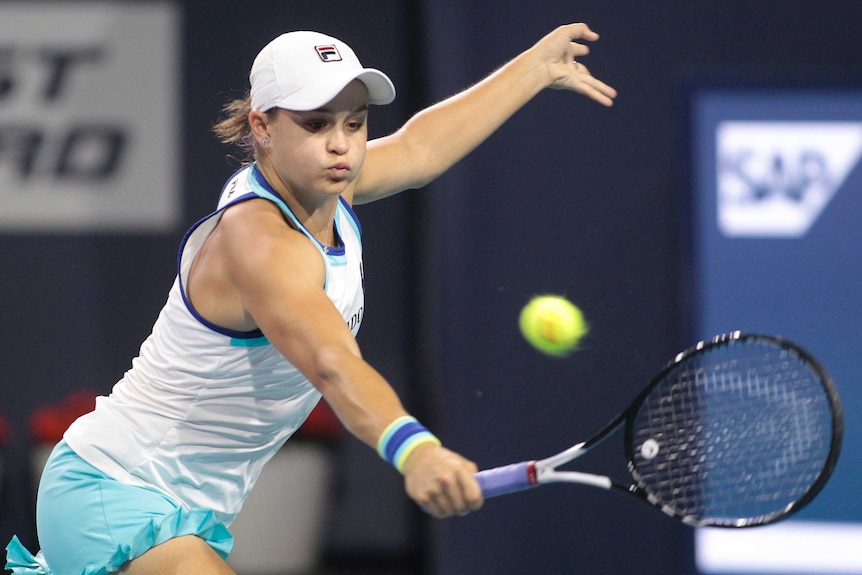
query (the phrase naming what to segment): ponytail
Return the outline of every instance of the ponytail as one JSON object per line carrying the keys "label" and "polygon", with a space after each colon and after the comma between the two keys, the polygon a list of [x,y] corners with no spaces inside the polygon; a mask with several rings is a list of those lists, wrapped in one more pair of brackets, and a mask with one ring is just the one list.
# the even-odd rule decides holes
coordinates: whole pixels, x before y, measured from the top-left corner
{"label": "ponytail", "polygon": [[243,98],[231,100],[223,106],[221,119],[211,129],[221,143],[235,145],[243,152],[244,156],[241,160],[245,164],[254,161],[257,155],[257,144],[247,118],[251,110],[251,95],[247,93]]}

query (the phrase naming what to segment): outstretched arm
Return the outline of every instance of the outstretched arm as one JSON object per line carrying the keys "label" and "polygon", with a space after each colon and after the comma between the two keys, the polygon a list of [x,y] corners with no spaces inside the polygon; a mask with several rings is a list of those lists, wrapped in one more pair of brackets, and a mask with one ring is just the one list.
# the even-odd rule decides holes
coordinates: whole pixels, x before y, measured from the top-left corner
{"label": "outstretched arm", "polygon": [[363,172],[354,184],[353,203],[366,203],[404,190],[423,186],[443,173],[487,138],[520,108],[544,88],[571,90],[585,95],[606,106],[611,106],[617,93],[613,88],[593,77],[587,68],[575,59],[589,53],[589,48],[578,40],[595,41],[599,37],[584,23],[561,26],[479,83],[418,113],[394,134],[370,142]]}
{"label": "outstretched arm", "polygon": [[[319,251],[304,235],[287,225],[279,208],[266,200],[250,200],[229,208],[206,244],[207,261],[196,268],[201,280],[190,284],[189,291],[200,306],[211,301],[210,309],[234,308],[235,315],[253,324],[230,324],[230,328],[258,326],[275,347],[323,394],[342,422],[353,435],[375,449],[380,442],[393,448],[386,456],[403,473],[407,494],[436,518],[466,513],[482,506],[481,490],[474,477],[476,464],[434,442],[426,441],[413,443],[409,450],[403,434],[388,442],[383,442],[384,432],[408,415],[392,387],[373,367],[363,360],[357,344],[341,315],[323,289],[326,273]],[[207,284],[218,281],[221,290]]]}

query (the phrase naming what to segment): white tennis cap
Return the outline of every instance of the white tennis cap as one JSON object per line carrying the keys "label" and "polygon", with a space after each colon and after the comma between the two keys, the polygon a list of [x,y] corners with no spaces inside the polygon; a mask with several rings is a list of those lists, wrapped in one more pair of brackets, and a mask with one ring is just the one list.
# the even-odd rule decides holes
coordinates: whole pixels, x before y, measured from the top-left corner
{"label": "white tennis cap", "polygon": [[355,79],[362,81],[368,88],[370,104],[388,104],[395,99],[395,89],[390,79],[379,70],[363,67],[352,49],[346,44],[332,37],[312,31],[298,31],[283,34],[266,45],[255,58],[250,74],[252,109],[263,111],[276,107],[297,111],[305,111],[317,109],[333,99],[348,83]]}

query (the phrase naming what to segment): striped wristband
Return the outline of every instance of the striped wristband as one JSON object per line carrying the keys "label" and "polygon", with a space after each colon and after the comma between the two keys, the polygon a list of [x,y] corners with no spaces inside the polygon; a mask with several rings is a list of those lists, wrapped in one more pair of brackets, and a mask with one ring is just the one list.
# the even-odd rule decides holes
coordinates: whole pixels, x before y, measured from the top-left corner
{"label": "striped wristband", "polygon": [[410,454],[420,445],[426,443],[432,443],[438,446],[442,443],[413,417],[409,416],[402,416],[395,420],[387,426],[378,441],[377,448],[378,452],[382,458],[392,464],[399,472],[403,473],[403,467]]}

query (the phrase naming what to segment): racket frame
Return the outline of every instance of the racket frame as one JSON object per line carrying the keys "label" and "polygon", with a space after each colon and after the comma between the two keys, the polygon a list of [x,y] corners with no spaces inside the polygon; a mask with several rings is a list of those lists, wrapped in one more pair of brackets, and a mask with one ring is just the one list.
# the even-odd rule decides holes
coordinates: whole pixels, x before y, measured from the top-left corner
{"label": "racket frame", "polygon": [[[832,474],[839,458],[843,441],[843,410],[839,394],[834,382],[822,364],[809,352],[791,341],[781,336],[735,331],[715,336],[710,340],[705,340],[678,354],[656,375],[620,417],[624,417],[626,421],[624,442],[628,467],[634,481],[627,491],[643,498],[665,513],[693,526],[737,528],[767,525],[782,520],[804,508],[822,489]],[[663,504],[643,487],[634,462],[635,454],[632,433],[632,423],[644,401],[669,372],[692,356],[714,347],[731,345],[746,341],[760,341],[798,356],[816,373],[832,413],[831,442],[828,456],[816,479],[810,484],[804,494],[783,508],[759,517],[733,520],[703,520],[679,513]]]}

